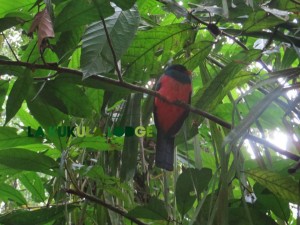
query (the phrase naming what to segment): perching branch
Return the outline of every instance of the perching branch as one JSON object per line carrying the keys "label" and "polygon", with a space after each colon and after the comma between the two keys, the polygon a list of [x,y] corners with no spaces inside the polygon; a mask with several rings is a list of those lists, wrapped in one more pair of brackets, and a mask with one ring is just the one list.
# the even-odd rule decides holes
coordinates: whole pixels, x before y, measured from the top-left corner
{"label": "perching branch", "polygon": [[[121,82],[107,77],[94,75],[86,79],[91,79],[100,81],[109,84],[128,89],[133,91],[147,94],[158,98],[171,104],[178,105],[176,106],[182,107],[196,114],[204,117],[218,124],[227,129],[232,129],[231,125],[225,121],[207,112],[203,111],[183,102],[177,101],[170,101],[163,96],[161,96],[158,92],[139,86],[125,82]],[[59,74],[62,73],[72,74],[73,75],[82,77],[83,75],[81,71],[63,67],[55,66],[47,64],[33,64],[25,62],[17,61],[19,62],[13,61],[9,61],[0,59],[0,65],[7,65],[25,67],[33,70],[40,69],[45,69],[55,71]],[[278,153],[286,156],[290,159],[297,161],[300,159],[300,156],[295,155],[289,152],[284,151],[266,140],[261,139],[261,138],[250,135],[248,135],[247,138],[255,142],[262,144]],[[39,77],[33,79],[37,80],[43,79]],[[48,81],[49,77],[46,77],[44,79]]]}
{"label": "perching branch", "polygon": [[[139,86],[129,83],[125,82],[121,82],[117,80],[102,76],[93,75],[87,79],[92,79],[101,81],[110,84],[128,89],[134,91],[151,95],[152,96],[157,97],[165,102],[179,106],[213,121],[218,124],[229,129],[228,123],[217,117],[207,112],[203,111],[183,102],[177,101],[171,101],[166,98],[155,91]],[[0,59],[0,64],[4,65],[23,66],[32,70],[39,69],[46,69],[55,71],[58,73],[66,73],[71,74],[82,77],[83,75],[81,71],[63,67],[55,66],[44,64],[33,64],[19,61],[19,62],[3,60]],[[40,80],[43,79],[39,77],[34,80]],[[45,80],[46,80],[50,77],[46,77]]]}
{"label": "perching branch", "polygon": [[120,208],[118,208],[107,203],[102,200],[79,190],[68,189],[64,191],[68,192],[67,193],[75,195],[88,200],[97,204],[101,205],[110,210],[122,216],[139,225],[147,225],[147,224],[141,221],[136,218],[129,215],[128,214],[128,213]]}

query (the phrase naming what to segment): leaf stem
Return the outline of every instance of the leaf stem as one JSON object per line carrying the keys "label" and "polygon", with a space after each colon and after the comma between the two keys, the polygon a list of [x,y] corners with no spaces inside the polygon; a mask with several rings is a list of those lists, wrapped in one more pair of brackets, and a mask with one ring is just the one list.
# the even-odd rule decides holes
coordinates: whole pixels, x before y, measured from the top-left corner
{"label": "leaf stem", "polygon": [[96,7],[101,20],[103,24],[103,26],[108,43],[109,46],[112,54],[115,67],[115,69],[117,73],[118,78],[120,83],[123,83],[123,80],[121,72],[119,67],[118,62],[115,51],[113,47],[113,45],[110,37],[107,28],[105,21],[103,17],[100,8],[99,10],[99,6],[96,0],[93,0],[94,3]]}

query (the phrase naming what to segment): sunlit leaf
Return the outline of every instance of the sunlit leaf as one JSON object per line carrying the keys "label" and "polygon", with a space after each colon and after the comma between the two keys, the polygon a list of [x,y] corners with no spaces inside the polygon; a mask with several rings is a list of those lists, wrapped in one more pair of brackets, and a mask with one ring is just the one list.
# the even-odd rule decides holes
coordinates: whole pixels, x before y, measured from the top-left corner
{"label": "sunlit leaf", "polygon": [[252,170],[249,170],[245,172],[246,174],[259,183],[263,186],[269,189],[275,195],[284,200],[295,203],[295,204],[299,204],[300,200],[300,196],[298,186],[298,182],[297,182],[292,178],[288,176],[281,175],[278,173],[266,170],[256,169]]}
{"label": "sunlit leaf", "polygon": [[0,150],[0,164],[14,169],[41,172],[48,174],[55,174],[54,170],[58,168],[58,164],[51,158],[44,155],[43,154],[24,149],[10,148],[11,149],[6,149]]}
{"label": "sunlit leaf", "polygon": [[0,199],[5,202],[12,201],[19,205],[27,205],[26,199],[23,196],[20,192],[13,187],[4,183],[0,183]]}

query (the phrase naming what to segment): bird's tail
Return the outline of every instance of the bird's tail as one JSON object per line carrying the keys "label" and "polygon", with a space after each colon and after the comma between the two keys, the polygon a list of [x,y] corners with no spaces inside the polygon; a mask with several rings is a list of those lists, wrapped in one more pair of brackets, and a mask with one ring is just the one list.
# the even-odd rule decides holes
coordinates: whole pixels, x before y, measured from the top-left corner
{"label": "bird's tail", "polygon": [[174,154],[174,137],[169,137],[164,135],[159,132],[158,132],[157,136],[156,151],[156,160],[155,158],[156,165],[157,167],[171,171],[173,170]]}

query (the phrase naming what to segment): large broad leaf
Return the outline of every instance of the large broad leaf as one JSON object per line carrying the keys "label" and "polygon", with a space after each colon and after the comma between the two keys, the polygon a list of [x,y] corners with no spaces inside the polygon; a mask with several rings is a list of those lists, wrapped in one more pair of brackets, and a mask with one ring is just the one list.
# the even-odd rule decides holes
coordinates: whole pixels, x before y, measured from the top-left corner
{"label": "large broad leaf", "polygon": [[297,182],[292,178],[288,176],[285,176],[275,172],[264,170],[259,169],[255,169],[253,170],[249,170],[245,172],[246,174],[259,183],[263,186],[270,190],[273,193],[280,198],[296,204],[300,204],[300,196],[298,182]]}
{"label": "large broad leaf", "polygon": [[0,216],[0,222],[1,224],[10,225],[29,225],[33,224],[38,225],[45,224],[59,218],[64,217],[65,213],[66,213],[70,212],[76,208],[76,206],[74,205],[62,205],[60,206],[55,206],[47,208],[43,208],[35,210],[29,211],[31,210],[24,210],[22,209],[10,212],[10,213]]}
{"label": "large broad leaf", "polygon": [[31,113],[34,117],[41,125],[45,127],[52,126],[58,126],[60,122],[64,119],[66,119],[66,115],[65,115],[58,110],[54,108],[49,105],[44,103],[41,101],[38,100],[41,98],[38,98],[32,102],[30,99],[26,101],[29,109]]}
{"label": "large broad leaf", "polygon": [[18,78],[15,82],[9,94],[9,95],[6,106],[6,117],[5,124],[7,124],[15,115],[18,111],[22,105],[22,103],[25,99],[28,93],[30,86],[32,82],[31,72],[29,69],[25,69],[23,75]]}
{"label": "large broad leaf", "polygon": [[22,107],[21,107],[16,116],[17,116],[24,125],[26,127],[30,126],[36,128],[41,125],[34,119],[34,118],[30,113],[28,110],[27,105],[26,103],[23,103]]}
{"label": "large broad leaf", "polygon": [[[1,74],[5,74],[17,76],[22,76],[24,72],[24,69],[22,67],[18,67],[10,65],[0,65],[0,72]],[[1,56],[0,54],[0,59],[6,61],[11,61],[10,59],[4,56]]]}
{"label": "large broad leaf", "polygon": [[32,19],[32,16],[26,13],[20,12],[13,12],[15,13],[6,14],[6,16],[5,17],[0,19],[0,32],[1,32],[14,26],[25,23],[27,21]]}
{"label": "large broad leaf", "polygon": [[71,56],[78,46],[82,36],[84,29],[83,25],[82,27],[78,26],[80,27],[75,27],[74,29],[66,31],[61,34],[57,43],[54,47],[54,51],[55,51],[61,63],[69,59],[70,55]]}
{"label": "large broad leaf", "polygon": [[202,170],[190,168],[185,170],[184,171],[178,178],[176,184],[176,189],[175,193],[176,197],[176,201],[178,209],[182,216],[193,206],[194,202],[200,195],[207,187],[210,180],[212,176],[212,172],[211,169],[203,168]]}
{"label": "large broad leaf", "polygon": [[187,24],[173,24],[166,26],[156,27],[150,30],[144,31],[139,31],[133,42],[127,52],[122,59],[122,63],[124,68],[126,68],[125,76],[129,77],[136,82],[144,82],[148,81],[150,76],[155,77],[160,76],[163,70],[162,68],[176,53],[182,49],[184,45],[190,38],[194,36],[194,32],[191,26]]}
{"label": "large broad leaf", "polygon": [[118,6],[124,10],[130,9],[134,4],[136,1],[137,0],[129,0],[125,1],[123,0],[112,0],[112,2],[114,2]]}
{"label": "large broad leaf", "polygon": [[41,96],[47,103],[63,112],[63,113],[79,117],[86,117],[90,116],[92,112],[92,108],[91,104],[88,99],[83,90],[76,85],[63,82],[58,82],[55,80],[53,81],[49,81],[45,86],[40,94]]}
{"label": "large broad leaf", "polygon": [[55,174],[54,170],[58,168],[58,164],[51,158],[40,153],[38,153],[25,149],[9,148],[11,149],[6,149],[0,150],[0,164],[14,169],[41,172],[52,175]]}
{"label": "large broad leaf", "polygon": [[[106,138],[102,136],[95,136],[93,137],[78,137],[73,139],[70,145],[72,146],[76,146],[82,148],[87,148],[91,150],[102,151],[116,150],[120,150],[121,148],[121,146],[116,143],[116,145],[112,139],[110,143],[109,144]],[[86,135],[86,132],[88,129],[84,127],[83,128],[77,127],[76,132],[78,128],[79,130],[80,128],[80,135]]]}
{"label": "large broad leaf", "polygon": [[11,176],[16,174],[20,172],[19,170],[16,170],[6,166],[0,164],[0,182],[3,182],[11,178]]}
{"label": "large broad leaf", "polygon": [[[246,210],[243,206],[241,206],[237,208],[230,208],[229,211],[229,223],[227,224],[242,225],[251,225],[255,224],[272,225],[278,225],[272,218],[261,212],[255,208],[251,208],[251,206],[248,206],[248,210],[249,214],[248,215]],[[249,217],[246,216],[249,215],[250,216],[252,221],[250,221]]]}
{"label": "large broad leaf", "polygon": [[111,6],[109,0],[96,0],[99,6],[99,10],[92,1],[84,0],[77,0],[75,1],[70,1],[59,14],[56,19],[55,28],[55,32],[60,32],[74,29],[74,27],[80,26],[84,25],[89,24],[95,21],[100,20],[99,12],[97,11],[100,10],[103,17],[109,16],[113,14],[114,10]]}
{"label": "large broad leaf", "polygon": [[45,189],[41,179],[35,172],[25,172],[27,173],[23,173],[18,177],[19,179],[26,188],[32,195],[32,199],[36,202],[41,202],[45,201],[46,198],[45,193]]}
{"label": "large broad leaf", "polygon": [[142,218],[154,220],[167,220],[168,218],[168,214],[165,207],[164,202],[160,200],[155,198],[151,198],[148,204],[143,206],[138,206],[128,212],[128,215],[138,218]]}
{"label": "large broad leaf", "polygon": [[[87,29],[83,37],[81,60],[81,64],[83,73],[85,78],[92,75],[104,73],[108,72],[115,67],[112,52],[107,39],[104,27],[102,22],[97,22],[90,25]],[[123,55],[129,46],[133,39],[139,24],[139,15],[136,9],[131,9],[126,11],[122,11],[119,7],[115,7],[115,14],[105,19],[105,22],[108,34],[115,53],[117,60]]]}
{"label": "large broad leaf", "polygon": [[254,12],[250,15],[248,19],[243,25],[243,30],[247,32],[260,31],[264,29],[272,28],[273,27],[277,25],[286,22],[272,15],[271,15],[264,11],[257,11],[259,12]]}
{"label": "large broad leaf", "polygon": [[0,183],[0,199],[5,202],[12,201],[19,205],[27,205],[26,199],[23,196],[19,191],[9,185],[8,185],[4,183]]}
{"label": "large broad leaf", "polygon": [[256,203],[255,201],[255,206],[261,208],[263,212],[267,212],[268,210],[272,210],[273,213],[278,217],[287,222],[288,222],[291,212],[288,201],[280,199],[271,192],[269,190],[258,183],[257,182],[254,186],[254,192],[257,198]]}
{"label": "large broad leaf", "polygon": [[17,129],[9,127],[0,127],[0,149],[5,149],[13,147],[22,146],[33,144],[40,143],[41,141],[35,138],[30,138],[26,135],[22,134],[17,134]]}
{"label": "large broad leaf", "polygon": [[104,92],[103,90],[99,90],[91,88],[86,88],[86,90],[85,92],[94,109],[97,112],[95,113],[100,113],[101,107],[103,103]]}
{"label": "large broad leaf", "polygon": [[0,17],[2,17],[7,14],[10,13],[15,12],[26,11],[31,8],[36,1],[37,0],[27,0],[29,1],[18,0],[14,1],[0,0],[0,6],[1,4],[0,11]]}

